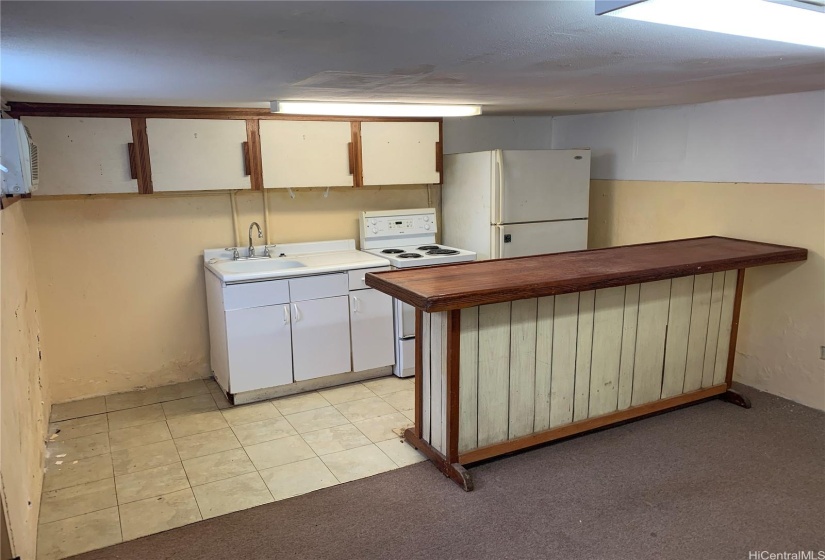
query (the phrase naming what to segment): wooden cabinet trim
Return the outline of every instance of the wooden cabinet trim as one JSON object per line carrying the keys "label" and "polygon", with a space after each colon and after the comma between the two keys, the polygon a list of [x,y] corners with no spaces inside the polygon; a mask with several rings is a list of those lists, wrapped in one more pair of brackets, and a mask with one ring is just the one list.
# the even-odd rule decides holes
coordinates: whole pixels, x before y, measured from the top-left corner
{"label": "wooden cabinet trim", "polygon": [[361,137],[361,126],[360,121],[351,121],[352,149],[353,186],[353,187],[358,188],[363,187],[363,163]]}
{"label": "wooden cabinet trim", "polygon": [[133,141],[127,144],[130,172],[130,179],[138,179],[137,163],[136,160],[137,156],[135,150],[135,145]]}
{"label": "wooden cabinet trim", "polygon": [[146,123],[146,118],[138,117],[132,117],[131,122],[133,141],[133,148],[138,186],[138,194],[153,194],[153,188],[147,130]]}
{"label": "wooden cabinet trim", "polygon": [[247,166],[247,170],[251,183],[251,188],[254,192],[263,190],[263,172],[259,121],[256,119],[246,119],[247,140],[244,155]]}
{"label": "wooden cabinet trim", "polygon": [[161,106],[139,105],[68,104],[56,103],[10,102],[8,114],[14,118],[25,116],[64,117],[115,117],[168,118],[193,119],[197,118],[210,119],[235,119],[246,120],[253,119],[367,122],[443,122],[442,118],[374,117],[324,116],[308,115],[292,115],[274,114],[264,108]]}

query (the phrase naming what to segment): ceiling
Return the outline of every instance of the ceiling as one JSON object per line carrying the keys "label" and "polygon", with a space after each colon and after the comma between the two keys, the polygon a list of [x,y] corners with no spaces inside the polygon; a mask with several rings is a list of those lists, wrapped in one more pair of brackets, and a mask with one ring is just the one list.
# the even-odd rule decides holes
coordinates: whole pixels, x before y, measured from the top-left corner
{"label": "ceiling", "polygon": [[180,105],[265,106],[273,99],[482,103],[486,114],[565,114],[691,103],[825,88],[825,55],[821,49],[670,27],[594,15],[593,0],[526,2],[170,2],[1,2],[0,53],[2,98],[7,101]]}

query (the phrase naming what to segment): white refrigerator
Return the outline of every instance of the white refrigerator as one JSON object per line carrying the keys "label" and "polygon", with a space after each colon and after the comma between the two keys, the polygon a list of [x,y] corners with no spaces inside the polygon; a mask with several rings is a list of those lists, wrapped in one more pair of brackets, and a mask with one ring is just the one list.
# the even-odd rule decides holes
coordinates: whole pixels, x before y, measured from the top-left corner
{"label": "white refrigerator", "polygon": [[442,194],[442,241],[446,245],[476,252],[479,260],[533,255],[587,249],[587,242],[590,176],[590,151],[585,149],[571,150],[501,150],[445,155]]}

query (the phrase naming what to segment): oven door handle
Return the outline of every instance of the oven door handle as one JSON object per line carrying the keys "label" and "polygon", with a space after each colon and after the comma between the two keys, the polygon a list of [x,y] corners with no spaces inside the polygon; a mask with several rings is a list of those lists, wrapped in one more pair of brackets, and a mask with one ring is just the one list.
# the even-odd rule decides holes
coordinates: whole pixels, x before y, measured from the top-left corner
{"label": "oven door handle", "polygon": [[406,335],[408,336],[403,336],[399,337],[399,340],[410,340],[415,339],[415,335]]}

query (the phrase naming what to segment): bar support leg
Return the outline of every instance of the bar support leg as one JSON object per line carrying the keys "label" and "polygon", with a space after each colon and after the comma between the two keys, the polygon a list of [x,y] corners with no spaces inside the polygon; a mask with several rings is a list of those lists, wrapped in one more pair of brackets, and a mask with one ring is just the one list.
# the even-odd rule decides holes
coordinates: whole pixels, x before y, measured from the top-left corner
{"label": "bar support leg", "polygon": [[728,390],[720,395],[720,399],[726,402],[731,403],[746,409],[750,409],[752,405],[750,399],[746,396],[732,389],[728,389]]}
{"label": "bar support leg", "polygon": [[427,442],[417,437],[413,429],[407,429],[404,434],[405,440],[426,456],[442,473],[468,492],[473,490],[474,486],[471,474],[459,463],[450,463],[444,455],[434,448]]}

